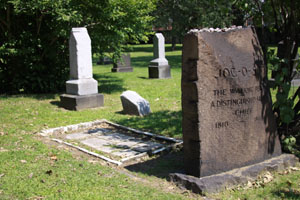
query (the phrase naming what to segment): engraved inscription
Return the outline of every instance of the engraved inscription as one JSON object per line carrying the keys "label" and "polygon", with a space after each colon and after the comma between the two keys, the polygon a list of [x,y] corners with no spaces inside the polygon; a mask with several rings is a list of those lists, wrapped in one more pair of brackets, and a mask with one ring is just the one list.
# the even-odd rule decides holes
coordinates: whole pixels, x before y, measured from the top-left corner
{"label": "engraved inscription", "polygon": [[229,122],[227,121],[223,122],[216,122],[215,124],[215,128],[218,129],[225,128],[229,126]]}
{"label": "engraved inscription", "polygon": [[246,68],[248,67],[243,67],[240,69],[239,70],[233,67],[231,68],[229,68],[219,69],[218,77],[229,78],[235,78],[239,76],[245,77],[254,76],[257,74],[257,69],[258,68],[254,67],[251,69]]}
{"label": "engraved inscription", "polygon": [[[261,91],[261,86],[253,86],[251,87],[246,87],[244,88],[240,87],[234,88],[236,87],[226,89],[222,88],[214,89],[212,92],[215,99],[210,102],[210,109],[215,110],[219,113],[219,109],[223,110],[228,108],[228,110],[234,117],[232,120],[236,122],[240,122],[246,119],[253,114],[253,105],[257,102],[261,101],[261,94],[257,92]],[[222,130],[229,126],[229,121],[223,121],[217,120],[219,121],[213,122],[213,129]],[[243,72],[246,73],[246,71]]]}

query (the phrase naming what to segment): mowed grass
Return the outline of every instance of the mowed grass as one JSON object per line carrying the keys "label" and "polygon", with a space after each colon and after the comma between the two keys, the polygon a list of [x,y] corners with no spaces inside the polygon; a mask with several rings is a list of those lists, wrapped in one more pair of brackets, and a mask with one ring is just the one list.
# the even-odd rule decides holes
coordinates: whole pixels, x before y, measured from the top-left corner
{"label": "mowed grass", "polygon": [[[133,47],[131,54],[131,61],[134,69],[134,73],[111,73],[112,65],[94,65],[94,78],[99,82],[99,93],[104,94],[105,106],[101,108],[78,111],[69,111],[59,107],[59,94],[52,94],[0,96],[0,199],[186,199],[192,197],[188,195],[163,191],[157,184],[146,184],[122,173],[113,168],[106,166],[89,162],[89,157],[75,157],[68,151],[62,150],[55,145],[44,144],[36,134],[43,129],[85,122],[103,118],[120,124],[162,135],[178,138],[182,138],[181,117],[181,91],[180,87],[181,69],[181,46],[178,46],[176,51],[170,52],[170,44],[166,48],[166,56],[172,68],[172,78],[163,80],[155,79],[148,79],[148,64],[153,57],[152,45],[139,45]],[[300,188],[300,172],[294,172],[283,176],[277,176],[276,180],[262,188],[222,193],[216,198],[225,199],[244,199],[281,199],[285,194],[284,198],[296,199],[300,196],[294,192],[282,194],[281,189],[291,182],[291,188]],[[120,98],[121,93],[127,90],[134,90],[150,102],[152,113],[144,118],[121,114],[122,108]],[[150,182],[156,179],[146,172],[132,173]],[[201,196],[192,196],[199,199]],[[161,163],[167,166],[169,163]],[[156,169],[148,169],[155,171]]]}
{"label": "mowed grass", "polygon": [[[178,138],[181,138],[180,69],[181,51],[168,52],[167,56],[172,66],[172,78],[164,80],[148,79],[148,65],[153,56],[152,45],[135,47],[131,54],[134,73],[111,73],[112,65],[94,65],[94,77],[99,83],[99,92],[104,94],[105,106],[102,108],[79,111],[69,111],[59,107],[59,94],[24,95],[0,96],[0,199],[122,199],[185,199],[185,195],[167,193],[157,188],[137,182],[125,175],[109,167],[87,162],[88,158],[76,159],[70,153],[45,144],[37,139],[36,133],[43,129],[96,120],[104,118],[117,123],[128,126]],[[120,98],[121,93],[126,90],[132,90],[137,92],[151,103],[152,114],[143,118],[120,114],[122,108]],[[53,160],[54,155],[58,160]]]}

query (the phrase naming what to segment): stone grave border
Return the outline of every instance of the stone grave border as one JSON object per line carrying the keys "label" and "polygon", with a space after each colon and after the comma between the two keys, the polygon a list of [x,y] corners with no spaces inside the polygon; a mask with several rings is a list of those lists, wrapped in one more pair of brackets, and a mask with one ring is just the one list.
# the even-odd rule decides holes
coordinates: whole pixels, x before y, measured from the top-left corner
{"label": "stone grave border", "polygon": [[82,129],[86,129],[104,123],[106,123],[116,128],[121,129],[132,132],[138,135],[142,135],[156,140],[165,141],[173,143],[155,150],[151,150],[151,152],[146,152],[130,157],[124,158],[119,161],[111,159],[107,157],[78,146],[72,144],[59,139],[53,138],[51,140],[61,144],[63,144],[71,147],[88,154],[101,159],[107,162],[114,164],[118,166],[122,166],[128,162],[148,155],[152,156],[160,153],[169,151],[177,147],[182,147],[184,141],[173,138],[142,131],[128,127],[111,122],[105,119],[100,119],[102,120],[97,120],[93,121],[70,125],[47,129],[43,130],[38,134],[44,137],[47,137],[57,133],[65,133]]}

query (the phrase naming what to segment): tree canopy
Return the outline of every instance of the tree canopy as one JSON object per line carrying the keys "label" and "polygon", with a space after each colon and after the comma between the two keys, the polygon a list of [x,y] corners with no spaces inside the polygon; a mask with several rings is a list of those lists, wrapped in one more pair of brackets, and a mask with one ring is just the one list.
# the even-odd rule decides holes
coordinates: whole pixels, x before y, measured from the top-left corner
{"label": "tree canopy", "polygon": [[55,1],[49,0],[29,0],[25,1],[19,0],[2,0],[0,6],[0,93],[15,93],[24,92],[28,93],[37,92],[55,92],[63,90],[68,76],[68,39],[72,27],[77,27],[84,26],[88,29],[92,42],[93,51],[101,54],[105,52],[113,52],[114,59],[118,59],[122,51],[128,42],[135,42],[147,40],[147,36],[151,31],[151,25],[152,17],[148,15],[155,7],[155,1],[133,0],[59,0]]}

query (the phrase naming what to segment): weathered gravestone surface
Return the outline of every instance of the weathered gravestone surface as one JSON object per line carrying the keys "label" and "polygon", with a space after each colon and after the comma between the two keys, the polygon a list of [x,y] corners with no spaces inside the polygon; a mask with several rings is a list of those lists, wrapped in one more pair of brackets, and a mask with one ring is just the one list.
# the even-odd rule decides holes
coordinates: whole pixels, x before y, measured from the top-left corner
{"label": "weathered gravestone surface", "polygon": [[128,53],[126,54],[122,54],[121,59],[116,63],[114,63],[112,70],[112,72],[133,72],[133,68],[131,66],[131,61],[130,54]]}
{"label": "weathered gravestone surface", "polygon": [[91,108],[96,107],[103,106],[103,95],[98,93],[98,83],[94,78],[93,80],[92,66],[91,41],[86,28],[72,28],[72,29],[69,41],[70,65],[70,79],[66,83],[66,94],[60,95],[61,101],[61,106],[67,109],[74,110],[78,110],[86,108]]}
{"label": "weathered gravestone surface", "polygon": [[128,91],[130,90],[123,92],[120,96],[123,108],[123,112],[126,114],[136,115],[140,116],[144,116],[150,113],[151,113],[150,105],[149,102],[142,97],[137,93],[133,91]]}
{"label": "weathered gravestone surface", "polygon": [[160,33],[156,33],[153,39],[154,57],[154,58],[150,63],[149,68],[148,66],[149,78],[157,78],[161,79],[165,78],[169,78],[171,77],[170,66],[168,63],[168,61],[165,57],[165,41],[164,36]]}
{"label": "weathered gravestone surface", "polygon": [[197,30],[191,31],[184,37],[182,64],[182,103],[183,121],[182,125],[183,131],[185,163],[187,173],[197,177],[203,177],[260,162],[282,154],[272,109],[272,105],[269,91],[266,85],[266,69],[262,53],[255,30],[249,27],[242,29],[234,29],[222,32],[205,32]]}

